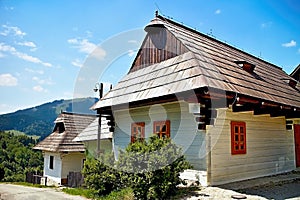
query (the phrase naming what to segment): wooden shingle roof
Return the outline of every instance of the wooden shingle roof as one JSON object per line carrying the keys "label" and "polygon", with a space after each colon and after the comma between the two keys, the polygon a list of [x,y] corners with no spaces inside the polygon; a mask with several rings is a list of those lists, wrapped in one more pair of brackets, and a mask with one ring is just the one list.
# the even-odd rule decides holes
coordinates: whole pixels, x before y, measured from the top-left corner
{"label": "wooden shingle roof", "polygon": [[45,151],[58,152],[81,152],[85,150],[83,143],[74,141],[72,140],[90,124],[94,121],[96,117],[95,115],[91,115],[79,114],[63,112],[59,115],[55,121],[56,125],[52,133],[42,141],[37,144],[34,148]]}
{"label": "wooden shingle roof", "polygon": [[[158,16],[146,27],[158,27],[164,29],[165,33],[160,33],[159,37],[164,37],[167,42],[163,48],[168,50],[163,52],[160,48],[147,54],[147,51],[155,45],[155,41],[151,41],[151,37],[148,32],[141,49],[136,58],[129,72],[114,88],[92,107],[94,109],[102,108],[134,102],[143,101],[147,99],[155,98],[205,87],[218,89],[223,91],[230,92],[273,103],[300,108],[300,96],[299,87],[294,88],[289,85],[290,76],[284,72],[281,68],[220,41],[165,18]],[[255,67],[253,72],[249,72],[243,69],[239,64],[244,62],[249,63]],[[152,58],[153,54],[159,54],[158,59]],[[143,57],[144,54],[150,56],[149,61]],[[178,46],[182,49],[181,54],[178,54]],[[168,46],[168,44],[177,44],[174,46]],[[159,58],[165,58],[165,60],[159,60]]]}
{"label": "wooden shingle roof", "polygon": [[[98,117],[90,124],[80,133],[72,140],[74,141],[86,141],[97,140],[98,138],[98,131],[99,117]],[[108,120],[104,117],[102,117],[101,120],[101,130],[100,139],[112,139],[112,132],[109,131]]]}

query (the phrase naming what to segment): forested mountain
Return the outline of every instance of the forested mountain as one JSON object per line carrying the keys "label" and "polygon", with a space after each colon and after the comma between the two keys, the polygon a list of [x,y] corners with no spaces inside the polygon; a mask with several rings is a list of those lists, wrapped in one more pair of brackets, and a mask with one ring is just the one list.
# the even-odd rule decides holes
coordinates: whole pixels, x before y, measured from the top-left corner
{"label": "forested mountain", "polygon": [[41,140],[52,132],[54,121],[57,117],[60,112],[63,111],[79,113],[95,114],[95,112],[89,109],[96,101],[96,98],[81,98],[83,99],[65,100],[58,100],[48,103],[43,104],[35,107],[17,111],[13,113],[11,113],[0,115],[0,130],[4,131],[5,130],[17,130],[23,132],[27,135],[34,135],[41,136]]}

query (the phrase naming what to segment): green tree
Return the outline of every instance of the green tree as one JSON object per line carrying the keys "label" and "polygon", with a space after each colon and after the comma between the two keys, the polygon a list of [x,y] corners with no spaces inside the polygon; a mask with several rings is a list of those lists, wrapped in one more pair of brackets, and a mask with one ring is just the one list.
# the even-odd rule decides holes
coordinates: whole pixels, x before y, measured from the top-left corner
{"label": "green tree", "polygon": [[43,167],[43,158],[42,153],[38,151],[32,150],[32,146],[37,143],[35,139],[34,141],[31,137],[21,135],[19,136],[15,136],[11,133],[1,132],[0,130],[0,137],[1,139],[0,144],[2,148],[0,151],[0,181],[12,181],[16,182],[25,180],[25,172],[29,170],[36,171],[36,170],[40,171]]}

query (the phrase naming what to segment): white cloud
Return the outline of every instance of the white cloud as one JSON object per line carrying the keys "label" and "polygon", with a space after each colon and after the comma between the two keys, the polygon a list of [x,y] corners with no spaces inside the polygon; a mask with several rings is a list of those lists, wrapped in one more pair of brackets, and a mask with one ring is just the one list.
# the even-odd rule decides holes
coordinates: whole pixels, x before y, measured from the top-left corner
{"label": "white cloud", "polygon": [[9,32],[8,30],[4,30],[0,32],[0,35],[6,36],[10,33]]}
{"label": "white cloud", "polygon": [[29,68],[25,68],[25,71],[32,73],[43,74],[44,74],[44,71],[42,70],[34,70]]}
{"label": "white cloud", "polygon": [[10,7],[5,6],[4,9],[7,10],[14,10],[14,7],[10,6]]}
{"label": "white cloud", "polygon": [[14,110],[17,110],[17,108],[16,108],[14,104],[14,106],[6,104],[0,104],[0,114],[2,114],[11,113],[13,109]]}
{"label": "white cloud", "polygon": [[128,53],[129,56],[131,57],[135,55],[136,53],[137,52],[133,50],[129,50]]}
{"label": "white cloud", "polygon": [[97,46],[94,44],[90,42],[86,39],[80,39],[72,38],[74,39],[69,39],[68,42],[69,43],[73,45],[73,48],[79,49],[79,52],[90,54],[91,53],[95,50]]}
{"label": "white cloud", "polygon": [[86,39],[74,38],[71,39],[70,40],[69,38],[68,43],[74,46],[71,47],[78,49],[80,53],[92,54],[90,55],[99,59],[103,59],[106,55],[106,51],[99,47],[97,47],[97,45],[91,42]]}
{"label": "white cloud", "polygon": [[10,74],[0,74],[0,86],[15,86],[19,83],[18,82],[17,78],[13,76]]}
{"label": "white cloud", "polygon": [[21,46],[25,46],[29,47],[36,48],[36,46],[33,42],[27,41],[23,42],[16,43]]}
{"label": "white cloud", "polygon": [[42,86],[38,85],[37,85],[32,88],[32,89],[37,92],[47,92],[47,90],[45,90]]}
{"label": "white cloud", "polygon": [[16,52],[16,49],[14,47],[7,45],[3,44],[5,43],[0,43],[0,51],[7,52],[12,52],[10,53]]}
{"label": "white cloud", "polygon": [[93,37],[93,33],[92,32],[87,30],[85,33],[86,33],[86,36],[90,38]]}
{"label": "white cloud", "polygon": [[283,47],[292,47],[296,46],[296,41],[292,40],[290,42],[282,44]]}
{"label": "white cloud", "polygon": [[22,31],[19,27],[14,26],[2,25],[2,26],[4,29],[4,31],[0,32],[1,35],[6,36],[10,34],[11,32],[14,36],[18,36],[22,38],[22,37],[26,35],[26,33]]}
{"label": "white cloud", "polygon": [[4,54],[0,52],[0,58],[2,58],[6,56]]}
{"label": "white cloud", "polygon": [[41,85],[53,85],[54,84],[52,80],[50,79],[52,78],[45,79],[41,79],[38,77],[35,76],[31,79]]}
{"label": "white cloud", "polygon": [[63,99],[72,99],[73,97],[73,92],[65,91],[63,94]]}
{"label": "white cloud", "polygon": [[220,14],[221,12],[220,8],[219,10],[218,8],[215,12],[215,14]]}
{"label": "white cloud", "polygon": [[132,43],[135,44],[139,42],[136,40],[129,40],[128,43]]}
{"label": "white cloud", "polygon": [[41,61],[39,58],[28,55],[28,54],[17,51],[15,48],[9,45],[5,45],[4,43],[0,43],[0,51],[4,52],[8,52],[15,56],[17,56],[17,57],[26,61],[34,63],[41,64],[47,67],[51,67],[52,65],[52,64],[45,62]]}
{"label": "white cloud", "polygon": [[79,59],[75,59],[75,60],[71,62],[71,64],[77,67],[80,67],[81,68],[83,64],[81,60]]}
{"label": "white cloud", "polygon": [[106,51],[103,49],[99,47],[98,47],[92,52],[91,56],[92,56],[100,60],[104,59],[104,58],[106,55]]}
{"label": "white cloud", "polygon": [[273,23],[270,21],[269,22],[265,22],[261,24],[261,27],[262,29],[271,27]]}

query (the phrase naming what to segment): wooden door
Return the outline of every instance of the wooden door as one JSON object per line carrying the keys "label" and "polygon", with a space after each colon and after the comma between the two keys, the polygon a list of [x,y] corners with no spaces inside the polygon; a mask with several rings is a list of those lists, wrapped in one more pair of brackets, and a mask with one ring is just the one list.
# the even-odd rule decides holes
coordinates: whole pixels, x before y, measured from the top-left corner
{"label": "wooden door", "polygon": [[295,145],[295,153],[296,163],[296,167],[300,167],[300,125],[294,125],[294,129]]}

